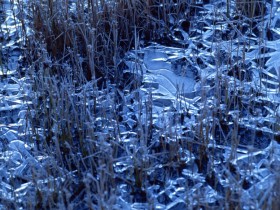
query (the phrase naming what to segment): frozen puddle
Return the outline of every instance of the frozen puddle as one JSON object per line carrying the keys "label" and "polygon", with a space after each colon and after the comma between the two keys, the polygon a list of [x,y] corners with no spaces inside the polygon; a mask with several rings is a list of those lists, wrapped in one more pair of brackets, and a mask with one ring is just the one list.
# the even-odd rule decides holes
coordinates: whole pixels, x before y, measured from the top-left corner
{"label": "frozen puddle", "polygon": [[[157,104],[157,106],[166,106],[171,104],[166,102],[166,100],[174,100],[178,98],[178,94],[187,98],[193,98],[198,90],[199,85],[196,81],[196,77],[198,76],[198,72],[194,68],[190,68],[191,61],[188,60],[187,55],[187,50],[182,49],[178,48],[166,47],[159,45],[152,45],[145,48],[138,52],[138,55],[134,55],[135,57],[135,61],[127,61],[126,63],[129,67],[132,72],[140,74],[143,78],[144,89],[151,91],[157,98],[157,102],[162,100],[162,105]],[[159,98],[156,96],[161,96]]]}
{"label": "frozen puddle", "polygon": [[149,83],[158,83],[162,93],[165,95],[170,94],[174,96],[179,93],[182,94],[186,94],[193,93],[196,84],[194,72],[190,68],[189,70],[187,64],[185,61],[184,53],[182,49],[162,47],[160,46],[156,47],[152,46],[144,49],[144,57],[143,62],[146,68],[146,73],[144,76],[144,82]]}

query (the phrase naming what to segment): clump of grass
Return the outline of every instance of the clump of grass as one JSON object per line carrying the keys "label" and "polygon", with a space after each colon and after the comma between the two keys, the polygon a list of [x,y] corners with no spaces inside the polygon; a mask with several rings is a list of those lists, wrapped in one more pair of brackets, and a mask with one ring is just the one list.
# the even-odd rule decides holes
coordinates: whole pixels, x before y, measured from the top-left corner
{"label": "clump of grass", "polygon": [[[108,1],[86,1],[82,0],[78,1],[71,8],[68,1],[63,2],[50,0],[46,2],[31,1],[30,6],[32,8],[33,24],[36,39],[45,43],[47,51],[55,61],[62,63],[71,60],[72,66],[77,68],[75,72],[83,72],[85,78],[89,80],[102,77],[109,79],[119,80],[119,73],[116,69],[118,63],[122,58],[127,50],[139,47],[134,45],[138,42],[139,38],[145,37],[149,39],[154,37],[159,26],[160,19],[158,19],[160,12],[156,10],[161,8],[160,4],[155,1],[135,1],[121,0],[112,2]],[[51,73],[58,74],[64,74],[54,66]],[[71,10],[75,9],[75,13]],[[82,62],[79,61],[83,58]]]}
{"label": "clump of grass", "polygon": [[241,13],[242,14],[249,18],[259,17],[263,17],[265,13],[266,8],[265,7],[265,2],[262,0],[236,0],[236,6],[237,8]]}

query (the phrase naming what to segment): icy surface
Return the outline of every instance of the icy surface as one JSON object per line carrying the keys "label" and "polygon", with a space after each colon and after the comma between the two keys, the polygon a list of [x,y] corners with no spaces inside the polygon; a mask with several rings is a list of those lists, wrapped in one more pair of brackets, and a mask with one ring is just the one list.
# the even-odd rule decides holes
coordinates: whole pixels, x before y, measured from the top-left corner
{"label": "icy surface", "polygon": [[[140,86],[134,90],[126,89],[122,92],[112,86],[110,90],[96,93],[97,97],[96,110],[103,115],[94,118],[96,131],[95,144],[106,153],[110,148],[111,143],[108,139],[112,137],[117,127],[119,132],[114,144],[119,150],[112,165],[115,173],[117,195],[115,209],[163,209],[174,210],[210,207],[214,209],[223,205],[227,196],[231,198],[230,207],[237,205],[236,199],[244,209],[259,209],[265,206],[271,192],[279,181],[280,159],[279,133],[280,104],[279,85],[280,71],[278,59],[280,48],[280,27],[276,25],[279,18],[279,8],[272,8],[275,13],[271,21],[275,39],[268,41],[268,37],[249,36],[249,29],[243,33],[232,24],[227,24],[228,20],[224,13],[218,14],[219,20],[215,26],[211,25],[213,13],[217,5],[205,4],[202,11],[204,15],[193,21],[196,27],[188,33],[178,27],[173,30],[182,33],[182,39],[178,39],[172,30],[174,45],[182,47],[169,47],[159,43],[153,43],[127,53],[124,61],[129,68],[124,71],[139,75]],[[24,199],[36,195],[36,188],[48,193],[56,191],[57,186],[67,185],[67,175],[74,177],[75,171],[67,171],[66,176],[49,177],[46,168],[51,168],[57,162],[43,153],[38,155],[35,144],[29,139],[27,117],[35,114],[27,108],[36,93],[31,94],[29,81],[19,73],[23,70],[20,66],[21,47],[23,43],[18,32],[21,24],[13,12],[19,13],[17,6],[11,10],[10,1],[2,1],[5,14],[1,27],[2,46],[4,62],[0,70],[1,81],[0,86],[0,174],[1,178],[0,189],[0,201],[11,205],[15,201],[23,205]],[[92,85],[91,81],[74,95],[78,99],[88,98],[86,106],[94,106]],[[113,117],[112,109],[116,95],[121,98],[122,110],[117,114],[123,119],[118,121]],[[136,167],[141,168],[146,180],[142,187],[134,187]],[[139,140],[139,133],[147,130],[151,123],[152,133]],[[42,137],[43,130],[36,127],[37,138]],[[58,133],[58,128],[54,125],[51,130]],[[76,8],[75,3],[71,3],[72,12]],[[231,33],[227,35],[228,28],[233,27]],[[260,46],[258,37],[264,41]],[[245,41],[244,48],[239,45]],[[203,27],[196,25],[200,21]],[[260,52],[260,47],[267,49]],[[267,15],[264,23],[268,23]],[[232,62],[229,67],[228,58]],[[99,179],[87,175],[94,180]],[[34,184],[34,176],[38,182]],[[200,130],[200,137],[196,132]],[[243,59],[243,64],[238,62]]]}

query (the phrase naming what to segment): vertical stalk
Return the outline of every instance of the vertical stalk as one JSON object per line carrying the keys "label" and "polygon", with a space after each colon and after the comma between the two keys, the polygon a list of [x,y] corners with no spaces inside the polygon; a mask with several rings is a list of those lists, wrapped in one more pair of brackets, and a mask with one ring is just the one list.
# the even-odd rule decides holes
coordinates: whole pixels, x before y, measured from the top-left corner
{"label": "vertical stalk", "polygon": [[230,18],[230,0],[227,0],[227,12],[226,13],[228,18]]}

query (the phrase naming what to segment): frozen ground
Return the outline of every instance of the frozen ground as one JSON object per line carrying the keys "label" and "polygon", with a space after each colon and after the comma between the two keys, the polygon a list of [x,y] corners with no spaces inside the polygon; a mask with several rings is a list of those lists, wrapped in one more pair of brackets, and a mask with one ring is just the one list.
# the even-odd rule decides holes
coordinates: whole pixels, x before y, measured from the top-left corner
{"label": "frozen ground", "polygon": [[[187,33],[179,26],[175,27],[170,35],[175,47],[166,46],[162,43],[153,43],[127,53],[125,59],[126,73],[139,75],[142,80],[139,88],[121,93],[122,105],[122,112],[118,113],[123,119],[119,124],[120,136],[116,140],[120,146],[119,158],[113,163],[117,184],[115,209],[163,209],[174,210],[198,208],[217,208],[221,206],[228,209],[234,206],[239,206],[243,209],[260,209],[272,206],[273,201],[270,192],[279,192],[280,156],[279,136],[280,100],[279,90],[280,64],[278,60],[280,53],[280,16],[279,1],[276,0],[271,12],[255,26],[255,32],[250,31],[247,22],[230,22],[221,9],[213,16],[214,4],[205,4],[196,19],[192,21],[194,28]],[[3,1],[1,16],[1,56],[2,63],[0,71],[1,82],[0,87],[0,172],[1,177],[0,190],[0,208],[7,209],[17,206],[23,206],[26,199],[31,198],[36,188],[46,187],[46,183],[66,183],[64,177],[47,177],[47,173],[42,166],[42,162],[46,163],[48,158],[33,151],[34,147],[30,142],[26,118],[30,113],[28,107],[35,93],[31,93],[29,80],[21,72],[25,70],[21,65],[23,42],[20,38],[20,22],[16,15],[20,14],[16,7],[12,9],[9,1]],[[141,173],[145,173],[145,184],[133,190],[129,183],[135,181],[132,175],[135,165],[143,166]],[[149,138],[138,140],[137,122],[151,122],[153,128]],[[108,129],[100,128],[98,135],[100,141],[110,134],[110,125]],[[97,106],[110,108],[108,96],[106,100],[100,102]],[[194,132],[201,127],[206,137],[199,136]],[[230,106],[227,100],[239,100],[239,105]],[[34,174],[40,178],[36,187],[32,178]],[[269,26],[266,33],[261,33],[263,24]],[[220,19],[215,26],[211,24],[214,17]],[[221,112],[221,120],[214,115]],[[135,163],[137,156],[141,157],[139,163]],[[242,25],[244,30],[240,31],[238,25]],[[228,197],[232,198],[230,203],[226,202]],[[207,153],[201,156],[201,149]],[[230,69],[227,60],[231,60]],[[246,43],[241,48],[239,43]],[[102,119],[97,119],[97,126]],[[140,110],[140,105],[146,108]],[[135,100],[137,94],[140,98]],[[149,167],[143,167],[149,163]],[[266,3],[268,9],[270,4]]]}

